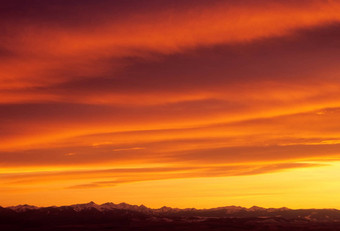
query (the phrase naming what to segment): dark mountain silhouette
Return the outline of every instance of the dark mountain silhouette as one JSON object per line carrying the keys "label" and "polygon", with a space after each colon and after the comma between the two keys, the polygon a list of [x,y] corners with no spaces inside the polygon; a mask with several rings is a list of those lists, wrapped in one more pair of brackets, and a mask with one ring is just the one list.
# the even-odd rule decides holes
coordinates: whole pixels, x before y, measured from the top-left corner
{"label": "dark mountain silhouette", "polygon": [[164,207],[157,209],[148,208],[143,205],[131,205],[124,203],[117,204],[111,203],[107,203],[99,205],[92,202],[85,204],[78,204],[67,206],[38,207],[30,205],[21,205],[4,208],[0,206],[0,230],[9,231],[19,230],[30,231],[36,230],[38,231],[47,230],[51,231],[60,230],[140,230],[232,230],[236,231],[241,230],[340,230],[340,210],[332,209],[300,209],[296,210],[285,208],[268,208],[255,207],[247,208],[234,206],[230,206],[208,209],[195,209],[193,208],[183,209]]}

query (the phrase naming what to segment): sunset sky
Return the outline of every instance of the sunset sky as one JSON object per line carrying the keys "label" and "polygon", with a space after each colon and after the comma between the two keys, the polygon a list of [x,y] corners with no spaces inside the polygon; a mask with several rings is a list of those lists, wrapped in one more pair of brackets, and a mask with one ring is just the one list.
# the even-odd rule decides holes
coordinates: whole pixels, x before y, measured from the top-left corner
{"label": "sunset sky", "polygon": [[155,208],[163,206],[207,208],[227,205],[302,208],[340,208],[340,0],[334,0],[93,0],[1,0],[0,12],[0,206],[31,204],[42,206],[84,203],[89,201],[140,204]]}

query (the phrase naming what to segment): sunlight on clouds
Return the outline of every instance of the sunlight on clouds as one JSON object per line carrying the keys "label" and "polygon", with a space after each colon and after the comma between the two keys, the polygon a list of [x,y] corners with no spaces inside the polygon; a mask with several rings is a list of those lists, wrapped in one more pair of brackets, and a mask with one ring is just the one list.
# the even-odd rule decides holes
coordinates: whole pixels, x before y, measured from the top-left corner
{"label": "sunlight on clouds", "polygon": [[340,79],[339,58],[340,2],[323,0],[303,1],[264,0],[254,1],[194,1],[134,1],[133,5],[118,1],[56,1],[53,6],[45,1],[32,2],[29,8],[23,0],[4,0],[0,11],[2,32],[0,36],[0,141],[0,205],[26,204],[57,205],[91,201],[102,203],[109,201],[142,204],[154,207],[165,205],[183,207],[210,207],[228,205],[305,208],[310,207],[340,207],[337,196],[340,192],[338,176],[340,167]]}

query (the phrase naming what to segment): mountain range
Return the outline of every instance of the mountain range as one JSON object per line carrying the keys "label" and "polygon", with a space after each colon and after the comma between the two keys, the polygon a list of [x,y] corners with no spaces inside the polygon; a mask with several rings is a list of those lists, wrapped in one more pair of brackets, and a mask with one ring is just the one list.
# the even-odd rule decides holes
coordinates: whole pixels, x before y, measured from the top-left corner
{"label": "mountain range", "polygon": [[8,231],[21,230],[39,231],[44,230],[48,230],[52,231],[59,230],[126,230],[232,230],[236,231],[241,230],[340,230],[340,210],[332,209],[300,209],[276,208],[265,208],[254,206],[250,208],[235,206],[230,206],[207,209],[199,209],[191,208],[183,209],[167,207],[166,206],[155,209],[149,208],[143,205],[132,205],[124,203],[117,204],[109,202],[100,205],[93,202],[83,204],[76,204],[68,206],[63,206],[39,207],[31,205],[20,205],[8,207],[0,207],[0,230]]}

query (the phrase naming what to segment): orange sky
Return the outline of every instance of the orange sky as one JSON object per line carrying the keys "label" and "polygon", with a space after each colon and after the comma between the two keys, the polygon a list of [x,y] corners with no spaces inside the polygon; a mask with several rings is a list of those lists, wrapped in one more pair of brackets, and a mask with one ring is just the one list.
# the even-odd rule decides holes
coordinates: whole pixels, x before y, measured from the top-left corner
{"label": "orange sky", "polygon": [[87,202],[124,202],[155,207],[167,206],[200,208],[229,205],[304,208],[340,207],[340,180],[335,176],[340,176],[340,68],[340,1],[334,0],[268,0],[216,1],[190,0],[131,0],[103,1],[87,0],[60,0],[42,1],[4,0],[1,7],[0,40],[0,206],[20,204],[57,205]]}

